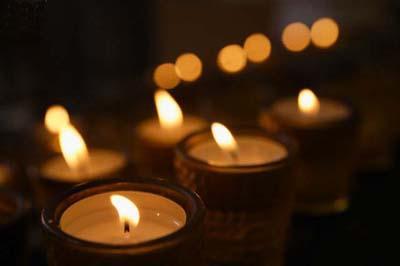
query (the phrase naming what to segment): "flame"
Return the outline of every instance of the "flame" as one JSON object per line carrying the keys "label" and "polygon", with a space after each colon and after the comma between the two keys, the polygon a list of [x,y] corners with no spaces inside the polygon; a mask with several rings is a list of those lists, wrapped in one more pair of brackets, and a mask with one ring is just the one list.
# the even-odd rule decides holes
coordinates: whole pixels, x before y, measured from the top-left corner
{"label": "flame", "polygon": [[314,115],[318,114],[320,107],[320,103],[316,95],[309,89],[304,89],[299,93],[298,100],[298,106],[300,111],[305,114]]}
{"label": "flame", "polygon": [[48,130],[52,133],[57,134],[59,133],[61,129],[70,123],[70,119],[67,111],[63,106],[59,105],[51,105],[47,110],[45,116],[45,125]]}
{"label": "flame", "polygon": [[158,90],[155,94],[155,99],[156,107],[161,127],[167,129],[176,128],[182,125],[183,121],[183,115],[181,109],[177,103],[169,93],[164,90]]}
{"label": "flame", "polygon": [[220,123],[213,123],[211,127],[213,136],[216,142],[220,148],[230,153],[236,153],[238,149],[238,146],[236,141],[231,133],[225,126]]}
{"label": "flame", "polygon": [[68,126],[63,127],[61,131],[60,130],[59,140],[63,156],[67,163],[70,168],[74,170],[81,169],[88,164],[89,160],[89,156],[87,148],[85,143],[83,139],[77,130],[71,125],[66,125]]}
{"label": "flame", "polygon": [[134,227],[135,227],[139,224],[140,218],[139,210],[135,204],[132,201],[125,197],[120,195],[112,195],[110,198],[112,204],[116,209],[118,213],[121,224],[123,224],[127,222]]}

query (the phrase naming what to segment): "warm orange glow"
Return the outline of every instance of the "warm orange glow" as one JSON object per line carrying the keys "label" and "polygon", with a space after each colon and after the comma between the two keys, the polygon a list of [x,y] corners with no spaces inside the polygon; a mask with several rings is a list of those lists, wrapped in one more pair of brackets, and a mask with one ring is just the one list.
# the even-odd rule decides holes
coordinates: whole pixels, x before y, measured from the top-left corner
{"label": "warm orange glow", "polygon": [[166,63],[158,66],[155,70],[153,74],[153,78],[158,87],[165,89],[170,89],[174,88],[179,85],[180,81],[180,79],[177,74],[175,69],[175,65],[171,63]]}
{"label": "warm orange glow", "polygon": [[298,105],[300,112],[309,115],[314,115],[318,114],[320,108],[320,104],[318,99],[316,95],[309,89],[304,89],[299,93],[298,100]]}
{"label": "warm orange glow", "polygon": [[269,39],[265,35],[260,33],[256,33],[249,36],[246,40],[244,44],[244,49],[247,55],[248,60],[255,63],[260,63],[264,61],[270,56],[271,50],[271,43]]}
{"label": "warm orange glow", "polygon": [[296,22],[288,25],[284,30],[282,36],[282,41],[284,45],[289,51],[298,52],[299,52],[305,49],[310,43],[310,31],[308,27],[304,24],[300,22]]}
{"label": "warm orange glow", "polygon": [[169,129],[176,128],[182,125],[183,121],[183,115],[181,109],[177,103],[173,98],[167,91],[163,90],[157,90],[154,97],[159,120],[160,124],[162,128]]}
{"label": "warm orange glow", "polygon": [[338,25],[333,19],[329,18],[321,18],[316,21],[312,26],[311,30],[311,34],[312,42],[317,46],[323,48],[327,48],[331,46],[337,41],[339,34],[339,27]]}
{"label": "warm orange glow", "polygon": [[140,218],[139,210],[135,204],[132,201],[125,197],[120,195],[115,194],[110,197],[111,202],[113,206],[114,206],[118,213],[119,219],[122,225],[122,226],[126,223],[127,223],[132,226],[135,227],[139,224]]}
{"label": "warm orange glow", "polygon": [[229,45],[220,50],[217,61],[218,65],[224,72],[231,73],[235,73],[241,71],[246,65],[247,58],[245,52],[241,46],[234,44],[233,45]]}
{"label": "warm orange glow", "polygon": [[45,115],[45,125],[46,127],[51,133],[58,134],[62,128],[70,123],[70,119],[67,111],[63,106],[59,105],[53,105],[48,108]]}
{"label": "warm orange glow", "polygon": [[89,162],[89,155],[88,150],[85,143],[83,139],[77,130],[71,125],[66,125],[60,132],[59,139],[60,145],[64,158],[68,165],[72,170],[80,170],[85,168]]}
{"label": "warm orange glow", "polygon": [[202,63],[199,57],[192,53],[185,53],[178,57],[175,63],[176,72],[179,77],[180,78],[185,81],[191,82],[196,80],[201,76],[202,70]]}
{"label": "warm orange glow", "polygon": [[219,123],[213,123],[211,127],[212,133],[215,140],[219,147],[225,151],[229,152],[230,153],[236,153],[238,149],[238,146],[236,141],[231,133],[223,124]]}

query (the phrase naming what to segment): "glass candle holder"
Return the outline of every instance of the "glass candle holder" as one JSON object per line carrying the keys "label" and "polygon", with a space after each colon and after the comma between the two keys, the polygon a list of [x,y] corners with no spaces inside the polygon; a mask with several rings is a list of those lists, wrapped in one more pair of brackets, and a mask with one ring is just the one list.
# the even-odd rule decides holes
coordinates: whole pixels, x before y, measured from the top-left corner
{"label": "glass candle holder", "polygon": [[298,159],[295,164],[296,186],[296,212],[314,215],[324,215],[344,212],[348,207],[348,202],[350,186],[350,178],[355,166],[357,156],[358,117],[352,106],[340,101],[321,98],[321,117],[306,119],[299,114],[295,114],[297,109],[297,103],[295,99],[285,99],[277,102],[269,109],[261,113],[260,122],[264,128],[278,132],[285,132],[293,137],[298,142],[299,150]]}
{"label": "glass candle holder", "polygon": [[[74,187],[61,198],[42,212],[42,222],[47,242],[47,255],[49,265],[67,266],[65,265],[178,265],[202,265],[202,247],[204,208],[202,201],[198,196],[185,188],[158,180],[138,180],[133,182],[124,180],[101,180]],[[112,235],[113,225],[112,220],[116,222],[115,226],[119,229],[119,219],[113,214],[109,196],[115,193],[129,197],[137,206],[140,216],[140,220],[136,228],[131,231],[132,242],[124,236],[123,232],[116,238]],[[173,225],[175,229],[164,234],[160,233],[161,224],[170,221],[174,223],[168,223],[169,228]],[[150,234],[160,234],[157,236],[150,236],[146,239],[142,238],[146,232]]]}
{"label": "glass candle holder", "polygon": [[177,147],[176,151],[175,164],[178,181],[183,185],[199,193],[206,206],[205,235],[206,241],[205,246],[207,259],[214,263],[236,263],[240,265],[282,265],[283,259],[284,245],[292,207],[294,186],[290,165],[294,147],[291,141],[283,135],[274,136],[259,128],[241,128],[232,131],[239,144],[239,151],[241,147],[240,138],[244,137],[249,140],[253,138],[278,145],[285,151],[285,156],[279,159],[264,163],[241,165],[217,165],[200,159],[193,155],[193,150],[197,147],[213,140],[213,136],[209,130],[195,133],[183,140]]}
{"label": "glass candle holder", "polygon": [[29,216],[28,217],[29,204],[19,195],[4,189],[0,189],[0,233],[1,237],[0,246],[0,265],[22,265],[26,262],[27,238],[26,236]]}
{"label": "glass candle holder", "polygon": [[167,178],[173,176],[174,172],[173,160],[175,147],[178,142],[191,133],[203,128],[208,124],[203,120],[197,116],[186,115],[183,124],[179,127],[168,130],[161,127],[158,119],[154,118],[145,120],[137,125],[134,131],[134,140],[133,155],[136,169],[139,175],[146,177],[161,178]]}
{"label": "glass candle holder", "polygon": [[28,174],[29,174],[34,192],[35,204],[38,209],[42,208],[55,197],[60,195],[65,191],[78,184],[93,180],[97,180],[117,178],[127,177],[131,175],[133,167],[129,160],[121,153],[115,151],[102,149],[93,149],[90,152],[91,159],[90,163],[93,169],[79,173],[70,169],[61,155],[56,156],[44,162],[38,167],[31,168]]}

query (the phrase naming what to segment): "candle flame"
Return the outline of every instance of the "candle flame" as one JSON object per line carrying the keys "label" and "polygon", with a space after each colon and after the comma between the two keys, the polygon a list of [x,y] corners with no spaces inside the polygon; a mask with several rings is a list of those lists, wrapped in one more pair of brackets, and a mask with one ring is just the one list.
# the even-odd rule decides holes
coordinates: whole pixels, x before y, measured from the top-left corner
{"label": "candle flame", "polygon": [[298,100],[298,106],[300,111],[305,114],[310,115],[314,115],[318,114],[320,107],[320,103],[316,95],[309,89],[304,89],[299,93]]}
{"label": "candle flame", "polygon": [[88,150],[85,143],[83,139],[77,130],[71,125],[67,125],[60,130],[59,140],[63,156],[69,167],[74,170],[82,169],[87,165],[89,161],[89,157]]}
{"label": "candle flame", "polygon": [[212,133],[215,140],[218,145],[221,149],[230,153],[236,153],[238,149],[238,147],[237,143],[232,134],[223,124],[219,123],[213,123],[211,127]]}
{"label": "candle flame", "polygon": [[161,127],[167,129],[176,128],[182,125],[183,121],[183,115],[181,109],[177,103],[169,93],[164,90],[158,90],[155,94],[155,99],[156,107]]}
{"label": "candle flame", "polygon": [[112,195],[110,198],[112,204],[116,209],[118,213],[120,222],[123,226],[126,222],[127,223],[132,226],[135,227],[139,224],[140,218],[139,210],[135,204],[132,201],[125,197],[120,195]]}
{"label": "candle flame", "polygon": [[47,110],[45,116],[45,125],[47,129],[48,130],[52,133],[54,134],[58,134],[62,128],[69,124],[70,123],[70,119],[67,111],[63,106],[59,105],[51,105]]}

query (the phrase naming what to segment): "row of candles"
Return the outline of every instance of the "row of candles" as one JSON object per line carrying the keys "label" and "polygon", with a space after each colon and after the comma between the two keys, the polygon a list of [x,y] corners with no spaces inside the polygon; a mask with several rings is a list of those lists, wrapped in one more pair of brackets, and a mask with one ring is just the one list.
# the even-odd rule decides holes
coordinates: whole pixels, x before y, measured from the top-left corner
{"label": "row of candles", "polygon": [[[135,129],[137,155],[134,159],[136,170],[144,177],[164,178],[168,181],[149,178],[141,179],[133,178],[128,159],[120,152],[109,150],[88,148],[78,131],[71,123],[68,113],[60,106],[49,109],[44,120],[48,129],[57,136],[62,154],[43,163],[33,183],[38,205],[45,208],[42,214],[42,223],[47,239],[48,260],[50,265],[70,265],[74,263],[101,262],[108,265],[123,265],[135,263],[139,265],[202,265],[203,261],[199,259],[204,247],[205,256],[209,261],[281,265],[287,229],[293,206],[296,211],[316,215],[330,214],[345,211],[348,206],[349,178],[354,164],[357,129],[357,116],[351,106],[339,100],[317,97],[310,89],[303,89],[296,98],[282,99],[260,114],[260,128],[228,128],[217,122],[211,123],[211,130],[207,128],[207,121],[195,116],[184,116],[179,106],[169,93],[162,90],[156,91],[155,98],[158,117],[143,121]],[[13,223],[20,207],[3,192],[0,198],[0,225]],[[73,186],[87,181],[93,181],[70,189]],[[55,196],[65,195],[60,199],[54,200]]]}
{"label": "row of candles", "polygon": [[[303,51],[312,43],[317,47],[325,49],[330,47],[337,42],[339,35],[339,26],[332,18],[325,17],[317,19],[310,28],[305,24],[301,22],[293,22],[286,26],[282,32],[281,40],[284,46],[288,51],[296,53]],[[224,47],[219,51],[217,58],[217,65],[223,72],[231,74],[240,72],[245,68],[247,61],[258,64],[266,61],[271,56],[272,47],[270,39],[264,33],[253,33],[246,38],[242,45],[236,44],[231,44]],[[171,89],[177,87],[181,81],[189,82],[193,82],[199,79],[202,73],[203,64],[200,58],[194,53],[185,53],[177,57],[174,63],[163,63],[156,67],[153,74],[154,83],[160,88],[167,89]]]}

